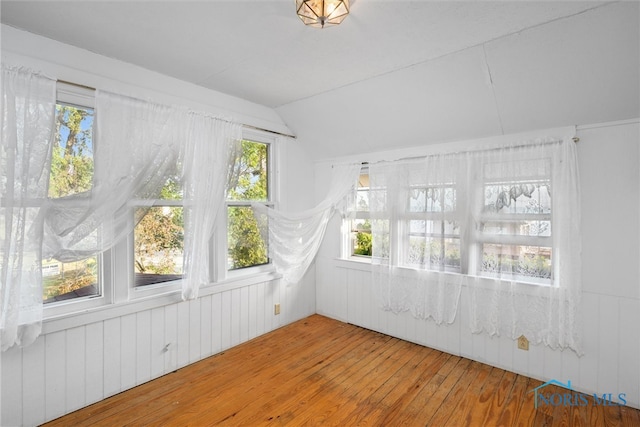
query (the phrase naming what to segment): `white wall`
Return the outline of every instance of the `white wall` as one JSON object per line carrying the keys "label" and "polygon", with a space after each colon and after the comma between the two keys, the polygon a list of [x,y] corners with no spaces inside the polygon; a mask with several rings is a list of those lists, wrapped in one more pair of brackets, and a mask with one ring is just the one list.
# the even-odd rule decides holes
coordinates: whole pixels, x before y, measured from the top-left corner
{"label": "white wall", "polygon": [[[205,288],[197,300],[183,302],[177,294],[130,302],[61,318],[45,320],[42,334],[34,344],[24,349],[14,348],[0,354],[0,426],[38,425],[251,339],[315,312],[315,291],[312,272],[298,286],[285,286],[274,274],[264,274]],[[163,103],[186,106],[247,124],[286,133],[291,133],[272,109],[205,89],[137,67],[8,27],[2,26],[2,62],[43,72],[50,77]],[[292,210],[309,208],[313,200],[313,165],[296,140],[285,139],[278,142],[280,163],[278,192],[282,206]],[[274,315],[275,303],[281,304],[281,315]]]}
{"label": "white wall", "polygon": [[[316,265],[317,313],[338,319],[545,381],[551,379],[570,380],[575,389],[589,393],[626,393],[628,404],[640,409],[640,174],[640,124],[636,121],[578,127],[578,147],[582,197],[582,259],[584,330],[583,340],[585,355],[579,358],[571,351],[554,351],[544,346],[531,346],[528,352],[517,349],[516,343],[510,339],[470,333],[467,289],[463,288],[458,315],[453,325],[436,326],[432,321],[417,320],[408,313],[397,315],[379,309],[372,293],[369,266],[365,264],[338,259],[340,244],[338,219],[333,219]],[[317,193],[321,193],[327,181],[328,164],[320,162],[317,166]],[[393,158],[394,152],[385,155]]]}

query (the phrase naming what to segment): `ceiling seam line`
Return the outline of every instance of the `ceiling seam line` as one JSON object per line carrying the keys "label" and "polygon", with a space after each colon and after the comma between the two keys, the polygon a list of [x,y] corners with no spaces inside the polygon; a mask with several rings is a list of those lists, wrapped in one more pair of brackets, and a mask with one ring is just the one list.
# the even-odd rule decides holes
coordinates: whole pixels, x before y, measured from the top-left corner
{"label": "ceiling seam line", "polygon": [[483,43],[482,47],[484,63],[488,77],[489,83],[491,90],[493,100],[497,116],[499,128],[500,128],[500,133],[504,135],[504,130],[502,118],[500,113],[500,109],[498,104],[498,100],[496,94],[495,87],[491,70],[488,60],[485,46]]}

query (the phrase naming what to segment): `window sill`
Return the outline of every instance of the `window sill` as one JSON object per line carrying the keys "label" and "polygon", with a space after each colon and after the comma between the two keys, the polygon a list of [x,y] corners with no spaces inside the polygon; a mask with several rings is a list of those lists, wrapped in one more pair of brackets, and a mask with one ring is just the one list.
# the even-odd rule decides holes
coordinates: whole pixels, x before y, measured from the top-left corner
{"label": "window sill", "polygon": [[[459,276],[462,281],[462,286],[467,287],[471,285],[467,281],[473,281],[476,288],[483,289],[492,289],[498,284],[498,286],[517,286],[521,293],[531,295],[538,295],[542,292],[547,292],[547,290],[555,286],[545,283],[537,283],[532,281],[514,280],[510,280],[505,278],[501,278],[485,276],[479,276],[464,274],[457,272],[445,271],[440,273],[454,276]],[[371,259],[360,257],[352,257],[348,258],[334,258],[336,268],[339,268],[369,272],[372,268]],[[401,270],[414,270],[407,267],[397,267]],[[434,273],[439,273],[435,270]]]}
{"label": "window sill", "polygon": [[[148,310],[182,302],[181,290],[173,288],[165,292],[143,297],[133,298],[127,301],[79,310],[49,317],[43,319],[42,333],[47,334],[82,326]],[[280,279],[281,275],[272,270],[243,276],[214,283],[200,288],[199,298],[261,283]]]}
{"label": "window sill", "polygon": [[369,257],[353,256],[348,258],[335,258],[336,266],[340,268],[344,268],[365,271],[371,271],[371,258]]}

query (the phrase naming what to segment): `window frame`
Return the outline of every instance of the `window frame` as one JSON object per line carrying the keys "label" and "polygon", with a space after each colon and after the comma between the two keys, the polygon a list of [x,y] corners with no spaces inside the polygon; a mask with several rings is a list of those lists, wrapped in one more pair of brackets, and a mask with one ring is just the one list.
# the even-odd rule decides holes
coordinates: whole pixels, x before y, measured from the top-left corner
{"label": "window frame", "polygon": [[[135,232],[133,232],[125,239],[127,247],[126,251],[128,255],[127,260],[128,264],[127,269],[129,272],[126,282],[128,283],[128,298],[130,300],[164,294],[180,290],[182,286],[182,278],[154,283],[145,285],[136,285],[135,260]],[[143,204],[133,199],[128,206],[132,223],[135,219],[135,210],[146,207],[152,208],[171,207],[179,207],[184,209],[183,200],[159,199],[154,199],[150,207],[148,204]],[[122,244],[117,244],[116,248],[120,249]]]}
{"label": "window frame", "polygon": [[274,272],[275,268],[271,259],[268,257],[268,263],[235,269],[229,269],[227,264],[228,248],[228,209],[235,206],[244,207],[250,207],[254,203],[260,203],[270,208],[276,208],[278,204],[279,186],[278,174],[279,154],[276,137],[266,132],[253,129],[243,128],[242,140],[266,144],[268,160],[267,165],[267,201],[259,201],[225,200],[223,209],[218,216],[216,230],[213,237],[211,246],[213,251],[212,268],[213,286],[254,276]]}
{"label": "window frame", "polygon": [[[556,275],[557,266],[553,256],[554,236],[553,231],[554,213],[553,198],[549,195],[550,213],[515,213],[501,214],[497,212],[481,213],[478,219],[478,227],[470,227],[469,242],[466,246],[470,249],[469,260],[470,266],[469,270],[473,276],[491,279],[504,280],[540,286],[557,286]],[[507,246],[525,246],[543,248],[547,248],[551,251],[550,266],[550,279],[506,273],[489,274],[482,271],[483,257],[483,244],[491,244]],[[506,223],[510,221],[548,221],[550,225],[549,236],[513,235],[503,235],[492,233],[484,233],[480,228],[481,224],[490,223]],[[500,179],[486,180],[482,178],[475,180],[476,185],[472,190],[483,194],[487,185],[507,185],[521,184],[526,181],[542,183],[546,181],[548,185],[553,186],[553,168],[559,167],[550,160],[550,171],[547,176],[515,177],[504,177]],[[477,197],[478,203],[482,205],[483,197]],[[542,191],[539,187],[536,191]]]}
{"label": "window frame", "polygon": [[[400,265],[404,268],[456,273],[462,273],[462,255],[465,251],[463,247],[462,229],[465,225],[461,223],[457,200],[459,192],[458,185],[454,182],[452,183],[436,183],[428,185],[413,186],[407,190],[407,200],[403,211],[399,216],[398,235],[403,237],[398,237],[398,249]],[[441,222],[441,229],[444,230],[445,222],[456,222],[459,230],[457,234],[449,234],[430,232],[420,233],[425,241],[429,238],[438,239],[443,243],[448,239],[457,239],[461,258],[461,265],[457,268],[447,266],[446,261],[446,256],[438,264],[438,268],[417,268],[412,264],[408,262],[408,254],[410,250],[412,234],[417,235],[418,233],[411,233],[411,221],[437,222]],[[425,190],[425,210],[417,211],[412,210],[410,205],[411,193],[416,190]],[[428,210],[426,204],[429,190],[433,191],[435,188],[441,191],[439,198],[442,206],[440,210]],[[444,206],[445,193],[444,189],[452,189],[455,200],[455,209],[451,210],[446,210]],[[446,248],[444,245],[441,253],[446,254]]]}
{"label": "window frame", "polygon": [[[368,164],[363,163],[359,176],[359,180],[358,185],[355,189],[354,200],[355,209],[353,209],[352,215],[344,219],[342,225],[342,243],[341,248],[342,258],[360,262],[370,262],[372,255],[367,255],[355,254],[355,241],[357,233],[355,225],[355,220],[363,220],[371,222],[372,218],[369,209],[369,171]],[[365,191],[367,195],[367,210],[358,209],[358,192]],[[361,178],[366,175],[367,186],[360,186]],[[371,231],[368,232],[371,236]]]}
{"label": "window frame", "polygon": [[[43,319],[59,317],[70,313],[89,310],[105,306],[111,304],[114,298],[113,287],[114,278],[112,250],[108,250],[96,255],[98,266],[97,271],[99,290],[99,294],[43,304]],[[61,104],[83,108],[90,108],[95,110],[95,103],[94,90],[89,88],[58,81],[56,85],[56,104]],[[77,203],[84,203],[80,199]]]}

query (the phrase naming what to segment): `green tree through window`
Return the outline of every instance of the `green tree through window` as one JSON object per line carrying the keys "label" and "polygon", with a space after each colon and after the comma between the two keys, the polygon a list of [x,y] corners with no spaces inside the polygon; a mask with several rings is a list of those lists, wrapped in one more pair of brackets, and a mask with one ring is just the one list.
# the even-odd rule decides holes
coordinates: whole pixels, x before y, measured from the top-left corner
{"label": "green tree through window", "polygon": [[[56,104],[56,131],[51,163],[48,196],[53,199],[70,196],[91,190],[93,182],[94,163],[92,131],[94,115],[94,110],[90,108],[63,104]],[[43,284],[43,302],[48,303],[84,296],[90,296],[99,294],[98,283],[98,258],[94,256],[81,260],[70,262],[62,262],[55,259],[46,259],[42,261]]]}
{"label": "green tree through window", "polygon": [[228,231],[227,238],[228,242],[228,269],[236,269],[265,264],[269,263],[266,239],[266,224],[258,224],[249,203],[255,201],[266,202],[270,201],[268,173],[269,169],[269,145],[264,143],[242,140],[242,153],[233,168],[233,174],[227,196],[228,204],[227,209]]}

